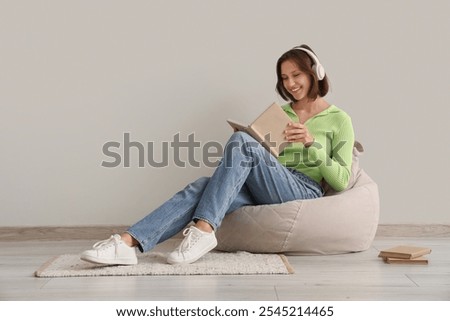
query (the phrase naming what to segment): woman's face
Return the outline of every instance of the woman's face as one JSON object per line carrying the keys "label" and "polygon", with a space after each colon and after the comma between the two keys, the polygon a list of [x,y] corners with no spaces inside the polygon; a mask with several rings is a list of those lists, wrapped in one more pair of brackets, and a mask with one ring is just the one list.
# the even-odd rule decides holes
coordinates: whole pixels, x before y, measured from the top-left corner
{"label": "woman's face", "polygon": [[295,99],[297,101],[308,99],[307,97],[311,84],[309,76],[300,70],[298,66],[294,62],[290,60],[285,60],[281,65],[281,79],[282,77],[284,87]]}

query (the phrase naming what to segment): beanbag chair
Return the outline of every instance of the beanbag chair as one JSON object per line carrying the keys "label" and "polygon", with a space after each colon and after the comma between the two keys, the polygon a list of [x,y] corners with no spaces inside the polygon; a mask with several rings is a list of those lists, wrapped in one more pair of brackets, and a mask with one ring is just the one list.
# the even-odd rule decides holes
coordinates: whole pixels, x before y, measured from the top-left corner
{"label": "beanbag chair", "polygon": [[297,200],[279,204],[268,205],[248,206],[243,207],[226,216],[216,234],[218,241],[217,250],[226,251],[246,251],[256,253],[282,253],[290,255],[335,254],[362,251],[369,248],[375,236],[379,218],[379,199],[378,186],[359,165],[359,156],[363,151],[362,145],[356,141],[353,151],[352,173],[351,178],[346,190],[337,193],[324,183],[325,197],[309,200]]}

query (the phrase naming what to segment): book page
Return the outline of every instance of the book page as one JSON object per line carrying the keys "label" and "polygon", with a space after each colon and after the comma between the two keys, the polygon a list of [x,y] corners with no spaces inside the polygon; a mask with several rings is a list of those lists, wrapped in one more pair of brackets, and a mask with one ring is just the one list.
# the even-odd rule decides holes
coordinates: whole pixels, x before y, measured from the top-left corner
{"label": "book page", "polygon": [[271,149],[273,154],[277,157],[282,151],[287,144],[284,132],[288,123],[293,121],[289,117],[281,107],[274,103],[261,114],[250,126],[259,136],[264,138],[263,142],[266,147]]}
{"label": "book page", "polygon": [[227,121],[234,130],[246,132],[265,147],[271,154],[277,158],[284,148],[289,143],[285,140],[285,136],[284,132],[288,123],[292,121],[282,108],[274,102],[248,126],[236,121],[229,119]]}

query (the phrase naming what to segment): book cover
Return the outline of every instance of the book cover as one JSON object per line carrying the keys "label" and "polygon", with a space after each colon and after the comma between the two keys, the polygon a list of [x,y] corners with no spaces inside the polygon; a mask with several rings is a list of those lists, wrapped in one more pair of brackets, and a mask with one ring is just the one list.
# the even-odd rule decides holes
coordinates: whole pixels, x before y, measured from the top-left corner
{"label": "book cover", "polygon": [[389,264],[415,264],[424,265],[428,264],[428,259],[424,258],[425,257],[420,257],[409,259],[394,258],[388,257],[383,257],[384,262],[388,263]]}
{"label": "book cover", "polygon": [[413,246],[400,245],[402,246],[398,246],[384,250],[380,251],[379,256],[380,257],[384,257],[404,259],[411,259],[415,258],[431,253],[431,249],[429,248]]}
{"label": "book cover", "polygon": [[292,121],[283,109],[278,104],[273,103],[249,125],[245,125],[239,122],[228,119],[227,121],[233,129],[246,132],[254,138],[260,143],[274,156],[278,158],[279,155],[289,143],[285,140],[285,136],[284,132],[288,123]]}

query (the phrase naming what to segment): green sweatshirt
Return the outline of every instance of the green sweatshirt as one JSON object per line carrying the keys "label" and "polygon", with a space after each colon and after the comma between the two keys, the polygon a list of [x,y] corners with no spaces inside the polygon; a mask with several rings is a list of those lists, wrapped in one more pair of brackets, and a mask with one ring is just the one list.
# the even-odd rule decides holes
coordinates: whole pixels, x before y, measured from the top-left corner
{"label": "green sweatshirt", "polygon": [[[351,175],[352,154],[354,142],[354,133],[351,118],[344,111],[333,105],[318,114],[307,120],[305,124],[309,131],[315,140],[313,144],[307,148],[301,143],[290,143],[279,156],[278,161],[283,165],[287,167],[293,168],[307,175],[314,180],[319,183],[324,179],[335,191],[343,191],[347,186]],[[289,104],[282,106],[293,122],[300,122],[299,118]]]}

